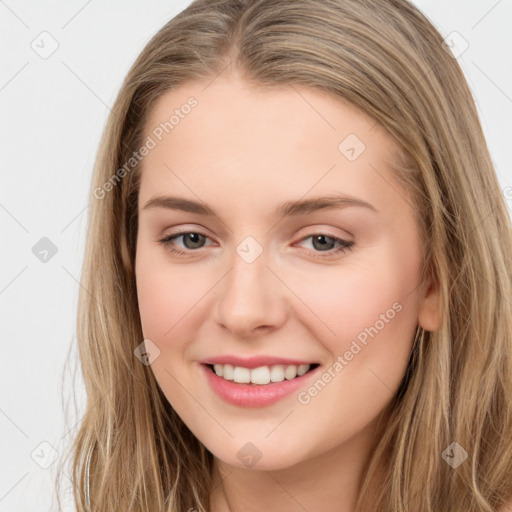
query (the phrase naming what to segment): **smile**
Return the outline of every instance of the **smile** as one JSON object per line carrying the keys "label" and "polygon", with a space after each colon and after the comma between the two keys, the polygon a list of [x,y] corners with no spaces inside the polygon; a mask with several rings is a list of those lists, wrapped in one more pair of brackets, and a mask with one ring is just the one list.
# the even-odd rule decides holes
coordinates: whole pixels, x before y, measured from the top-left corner
{"label": "smile", "polygon": [[233,381],[236,383],[242,383],[258,385],[266,385],[270,383],[276,383],[294,379],[303,375],[318,364],[282,365],[260,366],[256,368],[248,368],[241,366],[234,366],[230,364],[215,364],[213,365],[208,365],[217,375],[227,381]]}
{"label": "smile", "polygon": [[222,400],[238,407],[254,408],[270,406],[284,398],[300,391],[321,369],[320,364],[281,365],[259,366],[252,368],[219,363],[213,364],[203,363],[199,366],[210,389]]}

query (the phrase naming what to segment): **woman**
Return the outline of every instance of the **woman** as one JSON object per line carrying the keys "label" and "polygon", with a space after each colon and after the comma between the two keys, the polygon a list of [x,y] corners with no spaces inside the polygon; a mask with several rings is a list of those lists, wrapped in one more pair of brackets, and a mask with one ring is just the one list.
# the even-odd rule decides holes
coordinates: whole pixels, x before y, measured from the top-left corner
{"label": "woman", "polygon": [[78,323],[78,341],[89,403],[72,451],[76,510],[126,511],[351,510],[472,512],[506,510],[512,499],[512,325],[511,224],[467,83],[455,59],[432,24],[406,0],[295,0],[198,0],[165,25],[147,45],[126,76],[105,130],[95,167]]}

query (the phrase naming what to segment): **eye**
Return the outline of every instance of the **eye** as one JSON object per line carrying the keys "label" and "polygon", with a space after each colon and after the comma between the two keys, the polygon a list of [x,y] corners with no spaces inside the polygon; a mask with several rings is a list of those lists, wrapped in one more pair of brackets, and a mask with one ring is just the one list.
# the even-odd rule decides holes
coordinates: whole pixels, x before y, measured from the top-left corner
{"label": "eye", "polygon": [[301,243],[311,238],[311,245],[316,252],[322,252],[328,254],[319,254],[318,257],[329,257],[340,252],[348,252],[354,244],[354,242],[331,236],[326,234],[318,233],[302,238]]}
{"label": "eye", "polygon": [[[202,248],[206,239],[209,237],[203,233],[197,232],[181,232],[169,236],[159,241],[164,247],[171,252],[182,255],[187,255],[191,251]],[[173,242],[179,238],[183,238],[183,243],[186,250],[180,250],[175,247]]]}
{"label": "eye", "polygon": [[[195,250],[200,249],[205,246],[205,241],[209,238],[206,234],[199,232],[193,232],[183,231],[166,237],[159,241],[167,250],[173,253],[186,256],[191,254]],[[354,244],[354,242],[331,236],[326,234],[318,233],[302,238],[300,242],[311,239],[312,243],[313,252],[322,253],[327,253],[316,255],[319,257],[329,257],[341,252],[348,252]],[[181,238],[185,250],[176,247],[174,241]]]}

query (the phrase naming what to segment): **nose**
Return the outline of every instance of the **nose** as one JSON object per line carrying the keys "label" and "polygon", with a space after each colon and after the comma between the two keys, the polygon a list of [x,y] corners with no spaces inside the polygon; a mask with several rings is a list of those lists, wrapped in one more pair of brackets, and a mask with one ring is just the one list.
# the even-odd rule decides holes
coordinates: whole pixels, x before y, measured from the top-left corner
{"label": "nose", "polygon": [[268,269],[265,251],[255,261],[248,263],[235,253],[233,260],[233,268],[221,282],[216,307],[216,323],[231,332],[235,337],[245,338],[260,334],[265,334],[277,329],[284,324],[290,309],[286,295],[285,287],[273,270]]}

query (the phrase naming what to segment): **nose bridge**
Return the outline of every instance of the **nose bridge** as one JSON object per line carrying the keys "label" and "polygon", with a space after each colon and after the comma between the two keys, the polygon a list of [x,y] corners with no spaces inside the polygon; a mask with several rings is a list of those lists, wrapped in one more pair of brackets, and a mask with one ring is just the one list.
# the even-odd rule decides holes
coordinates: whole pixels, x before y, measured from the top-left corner
{"label": "nose bridge", "polygon": [[259,327],[275,328],[284,321],[287,308],[279,282],[266,265],[271,265],[268,251],[252,238],[248,237],[237,246],[231,260],[232,268],[224,279],[217,306],[217,322],[235,333],[242,335],[248,334]]}

